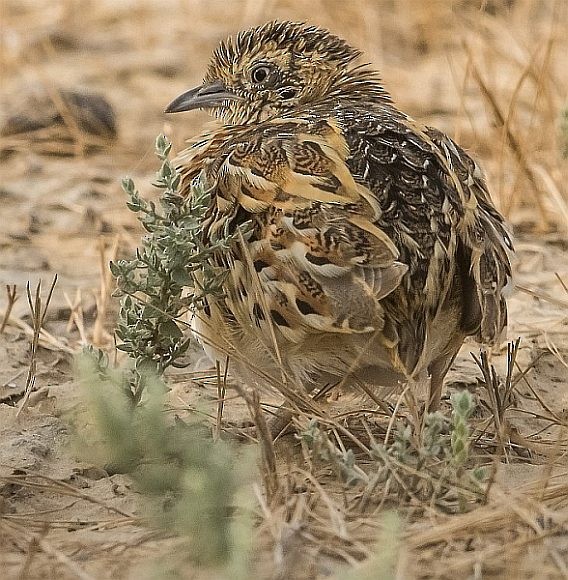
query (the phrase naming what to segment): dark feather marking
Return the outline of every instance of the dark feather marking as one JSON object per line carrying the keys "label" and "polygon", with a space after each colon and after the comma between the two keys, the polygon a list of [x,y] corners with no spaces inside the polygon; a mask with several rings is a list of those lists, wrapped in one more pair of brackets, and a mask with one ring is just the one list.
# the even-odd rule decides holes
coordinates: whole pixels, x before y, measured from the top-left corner
{"label": "dark feather marking", "polygon": [[298,298],[296,300],[296,304],[300,312],[304,315],[314,314],[318,314],[317,310],[316,310],[307,302]]}
{"label": "dark feather marking", "polygon": [[317,256],[313,254],[309,253],[306,253],[305,258],[311,263],[319,266],[329,264],[330,262],[328,258],[324,256]]}
{"label": "dark feather marking", "polygon": [[290,325],[287,320],[283,317],[281,313],[276,310],[272,309],[271,311],[270,309],[270,314],[274,322],[279,326],[290,327]]}

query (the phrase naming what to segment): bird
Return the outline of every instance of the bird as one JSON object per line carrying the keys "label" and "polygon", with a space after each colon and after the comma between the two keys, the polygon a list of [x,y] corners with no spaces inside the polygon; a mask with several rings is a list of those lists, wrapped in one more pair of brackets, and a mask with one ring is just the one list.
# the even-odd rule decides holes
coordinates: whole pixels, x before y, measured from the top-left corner
{"label": "bird", "polygon": [[190,195],[198,182],[209,191],[210,201],[200,225],[204,248],[246,224],[247,232],[228,248],[210,255],[211,264],[225,273],[222,296],[207,296],[193,326],[211,360],[224,361],[229,355],[233,374],[248,384],[287,381],[308,393],[318,386],[347,382],[379,388],[424,383],[423,407],[431,412],[439,409],[444,379],[465,339],[470,336],[485,346],[499,343],[507,323],[506,289],[510,286],[513,245],[507,224],[492,202],[482,169],[467,152],[441,131],[421,124],[397,108],[378,73],[362,60],[362,52],[328,30],[303,22],[274,21],[242,31],[220,43],[213,54],[202,84],[176,97],[165,110],[166,114],[205,109],[217,119],[213,127],[190,140],[176,161],[182,195]]}

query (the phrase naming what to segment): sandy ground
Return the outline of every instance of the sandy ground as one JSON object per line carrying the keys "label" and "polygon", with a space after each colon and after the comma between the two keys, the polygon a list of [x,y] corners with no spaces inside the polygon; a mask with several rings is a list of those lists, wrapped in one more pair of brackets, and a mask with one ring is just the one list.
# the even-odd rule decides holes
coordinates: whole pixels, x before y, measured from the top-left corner
{"label": "sandy ground", "polygon": [[[309,18],[314,11],[301,2],[235,2],[224,9],[220,3],[190,2],[32,2],[4,0],[0,7],[6,18],[0,37],[2,56],[0,125],[32,95],[57,85],[102,93],[116,111],[118,139],[92,154],[46,155],[47,145],[27,135],[0,137],[0,201],[3,227],[0,232],[0,284],[16,285],[19,297],[0,339],[0,562],[4,578],[153,578],[176,541],[139,524],[140,498],[125,475],[110,475],[83,460],[73,446],[69,430],[69,419],[85,409],[73,371],[72,354],[86,341],[109,347],[116,305],[108,296],[106,265],[115,251],[127,256],[137,244],[141,230],[125,207],[119,181],[125,174],[135,177],[144,194],[155,196],[150,184],[156,165],[152,152],[155,135],[165,130],[178,148],[208,120],[203,113],[168,120],[161,112],[172,97],[199,81],[210,50],[225,32],[274,17]],[[517,254],[515,287],[511,292],[509,339],[522,337],[517,370],[528,370],[516,391],[515,409],[510,414],[514,452],[498,471],[500,489],[513,489],[541,477],[553,454],[559,470],[565,463],[566,433],[538,415],[565,417],[568,410],[568,290],[568,226],[565,220],[567,161],[550,153],[556,121],[550,112],[566,101],[566,79],[552,91],[549,85],[563,73],[562,48],[557,46],[547,62],[547,82],[535,109],[535,90],[519,88],[513,116],[521,129],[523,150],[534,165],[545,169],[535,192],[517,157],[499,136],[492,109],[478,84],[462,82],[468,61],[460,39],[467,38],[464,22],[453,18],[443,2],[434,2],[431,15],[412,2],[386,2],[363,18],[364,1],[343,15],[335,2],[317,2],[320,23],[331,27],[371,53],[399,105],[419,119],[451,133],[483,159],[500,206],[507,210],[515,229]],[[548,49],[550,19],[546,7],[536,0],[512,15],[506,35],[499,36],[501,20],[488,18],[469,42],[489,84],[506,111],[515,76],[495,71],[521,71],[532,53],[536,68]],[[509,562],[504,546],[518,537],[503,530],[494,555],[478,536],[471,538],[474,553],[478,542],[485,575],[476,575],[475,557],[463,564],[463,549],[456,570],[470,577],[551,578],[568,577],[568,545],[564,531],[529,544]],[[31,316],[24,286],[42,281],[44,298],[54,273],[58,278],[37,357],[36,382],[25,410],[19,413],[30,364]],[[474,343],[465,345],[448,379],[449,388],[474,387],[480,374],[469,353],[479,351]],[[409,548],[406,577],[453,577],[454,571],[420,567],[434,548],[426,546],[422,551]],[[189,380],[170,377],[176,396],[191,400],[216,396],[205,389],[196,394]],[[568,511],[561,498],[548,514],[565,523]],[[567,41],[565,11],[561,11],[554,34]],[[492,360],[504,372],[506,343]],[[479,418],[490,416],[480,390]],[[413,523],[412,533],[423,533],[429,522]],[[238,418],[242,410],[227,406],[228,417]],[[532,21],[534,53],[527,41]],[[538,210],[537,197],[545,208],[546,221]],[[288,577],[317,577],[292,571]],[[340,398],[331,405],[349,404],[348,398]],[[0,296],[0,312],[6,307],[6,297]],[[435,19],[450,18],[448,28]],[[533,138],[525,130],[530,120]],[[316,573],[326,577],[323,564]]]}

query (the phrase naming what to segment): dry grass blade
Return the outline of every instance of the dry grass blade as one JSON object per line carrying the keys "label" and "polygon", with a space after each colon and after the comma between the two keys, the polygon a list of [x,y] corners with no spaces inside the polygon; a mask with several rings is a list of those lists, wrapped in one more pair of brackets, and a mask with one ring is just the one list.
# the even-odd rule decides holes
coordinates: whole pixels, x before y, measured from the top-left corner
{"label": "dry grass blade", "polygon": [[516,383],[513,379],[513,372],[515,365],[521,339],[517,337],[517,340],[508,344],[507,355],[507,373],[504,382],[501,381],[494,366],[490,364],[487,351],[482,350],[479,357],[471,355],[482,373],[483,378],[482,383],[489,396],[491,417],[495,424],[496,433],[500,440],[503,451],[505,448],[505,443],[503,439],[509,429],[505,417],[506,411],[510,408],[513,403],[513,391]]}
{"label": "dry grass blade", "polygon": [[[63,121],[73,138],[73,154],[79,157],[84,157],[86,146],[84,135],[68,106],[58,89],[54,87],[52,81],[38,68],[36,72],[43,82],[45,88],[50,98],[55,106]],[[46,56],[53,58],[55,54],[54,47],[47,38],[41,44]]]}
{"label": "dry grass blade", "polygon": [[57,281],[57,275],[55,275],[50,286],[45,302],[42,301],[41,292],[42,283],[39,279],[33,298],[32,297],[29,281],[26,286],[28,302],[30,308],[32,320],[33,334],[30,352],[30,359],[26,381],[25,392],[17,411],[16,416],[18,418],[25,408],[28,402],[35,385],[37,361],[37,353],[40,335]]}
{"label": "dry grass blade", "polygon": [[557,220],[560,228],[565,232],[568,232],[568,197],[566,194],[566,188],[563,192],[555,181],[550,173],[546,168],[539,164],[535,164],[534,167],[535,172],[541,177],[542,182],[546,187],[549,195],[547,195],[556,207],[556,209],[561,217]]}
{"label": "dry grass blade", "polygon": [[113,513],[120,515],[134,522],[140,521],[137,517],[123,510],[114,507],[88,494],[81,492],[71,485],[65,482],[45,476],[35,474],[26,473],[22,474],[5,476],[0,476],[0,481],[5,484],[16,485],[59,494],[76,498],[98,505]]}
{"label": "dry grass blade", "polygon": [[264,412],[260,404],[260,400],[258,392],[254,390],[249,391],[240,385],[236,385],[235,387],[248,406],[249,412],[256,427],[257,435],[261,450],[262,464],[261,470],[264,484],[264,489],[268,499],[269,504],[273,501],[279,489],[278,476],[276,468],[276,456],[274,448],[273,437],[265,416]]}
{"label": "dry grass blade", "polygon": [[568,293],[568,286],[564,281],[560,275],[556,272],[555,271],[555,276],[559,282],[566,293],[567,295]]}
{"label": "dry grass blade", "polygon": [[470,60],[471,73],[487,103],[490,107],[495,119],[496,124],[504,129],[507,141],[518,162],[520,167],[532,186],[532,192],[534,201],[540,217],[540,227],[544,232],[549,226],[549,217],[542,199],[544,193],[538,181],[525,151],[502,110],[498,100],[483,78],[479,69],[475,62],[473,49],[464,40],[464,48]]}
{"label": "dry grass blade", "polygon": [[69,333],[74,325],[79,333],[81,344],[87,345],[88,343],[85,330],[84,315],[82,305],[82,299],[81,290],[77,287],[75,298],[73,301],[66,292],[63,293],[70,310],[69,319],[67,324],[66,331]]}
{"label": "dry grass blade", "polygon": [[95,578],[84,571],[82,567],[75,562],[60,550],[56,548],[49,542],[45,538],[50,528],[46,527],[38,534],[30,535],[28,530],[23,526],[12,524],[12,526],[2,526],[3,532],[9,536],[14,536],[21,541],[22,537],[27,539],[27,550],[26,555],[19,572],[17,578],[23,580],[30,577],[29,573],[32,561],[36,554],[41,551],[60,564],[70,573],[72,578],[76,578],[80,580],[95,580]]}
{"label": "dry grass blade", "polygon": [[81,567],[62,552],[54,547],[44,539],[38,539],[37,543],[40,549],[53,558],[59,563],[63,565],[70,573],[80,580],[95,580],[95,577],[92,576],[84,571]]}
{"label": "dry grass blade", "polygon": [[[75,354],[76,350],[68,345],[66,340],[56,337],[44,328],[41,328],[39,338],[38,345],[44,348],[51,350],[58,351],[71,355]],[[15,326],[23,331],[32,341],[35,333],[34,327],[23,320],[11,317],[9,321],[10,324]]]}
{"label": "dry grass blade", "polygon": [[6,285],[7,305],[3,315],[2,320],[0,324],[0,335],[3,334],[10,317],[13,307],[18,297],[16,285]]}
{"label": "dry grass blade", "polygon": [[39,538],[43,537],[47,534],[48,530],[46,525],[38,536],[32,536],[31,540],[29,541],[25,559],[23,563],[17,576],[19,580],[23,580],[29,577],[29,573],[30,567],[35,555],[38,551],[38,542]]}
{"label": "dry grass blade", "polygon": [[568,301],[557,298],[542,290],[537,288],[530,288],[522,285],[517,284],[515,287],[522,292],[528,294],[546,301],[552,304],[568,309]]}
{"label": "dry grass blade", "polygon": [[221,368],[218,360],[216,364],[217,392],[217,409],[215,425],[215,438],[219,439],[221,435],[223,419],[223,415],[227,386],[227,380],[229,361],[227,357],[225,364],[225,370],[222,377],[221,374]]}
{"label": "dry grass blade", "polygon": [[113,241],[107,257],[104,240],[101,236],[98,241],[99,255],[100,283],[100,289],[96,297],[97,312],[92,335],[92,343],[97,346],[102,346],[109,343],[111,338],[110,334],[105,329],[105,321],[111,300],[111,296],[114,288],[112,273],[108,267],[108,263],[116,260],[120,243],[120,237],[116,236]]}

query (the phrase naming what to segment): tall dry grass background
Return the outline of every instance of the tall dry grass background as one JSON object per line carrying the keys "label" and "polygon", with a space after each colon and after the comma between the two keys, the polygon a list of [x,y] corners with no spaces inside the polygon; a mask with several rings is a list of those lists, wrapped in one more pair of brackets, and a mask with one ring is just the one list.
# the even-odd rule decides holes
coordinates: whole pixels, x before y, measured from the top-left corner
{"label": "tall dry grass background", "polygon": [[[307,451],[277,450],[276,483],[271,483],[275,502],[268,502],[256,484],[258,506],[255,539],[258,578],[348,577],[333,568],[341,560],[351,565],[369,557],[370,570],[361,569],[359,578],[453,578],[457,577],[568,578],[566,527],[568,520],[568,476],[565,471],[567,377],[544,397],[539,391],[548,375],[540,360],[564,373],[568,351],[568,161],[568,130],[563,119],[568,106],[568,2],[561,0],[237,0],[222,2],[218,0],[0,0],[0,126],[27,107],[29,95],[48,95],[35,115],[55,108],[63,117],[70,137],[63,141],[55,134],[0,134],[0,199],[4,200],[0,281],[20,285],[53,271],[60,275],[52,306],[64,310],[70,323],[50,319],[52,331],[34,329],[26,316],[25,299],[15,303],[9,326],[36,339],[36,345],[61,353],[73,352],[84,342],[111,348],[115,305],[109,296],[113,286],[105,264],[118,255],[128,255],[138,244],[141,230],[126,209],[118,181],[126,174],[135,176],[145,195],[156,196],[150,185],[157,164],[152,153],[155,136],[164,131],[178,149],[209,120],[205,112],[166,118],[161,111],[174,96],[200,82],[210,54],[221,37],[272,19],[304,20],[326,27],[362,49],[378,70],[398,106],[420,121],[447,132],[482,162],[496,203],[510,221],[518,239],[520,280],[512,304],[512,332],[523,337],[526,358],[519,358],[515,382],[530,394],[518,406],[518,417],[529,416],[540,424],[515,424],[504,434],[490,418],[501,411],[488,405],[478,417],[475,451],[492,470],[491,492],[470,512],[451,514],[405,487],[404,500],[373,482],[362,488],[341,486],[330,467],[314,462]],[[107,545],[124,547],[110,558],[103,539],[85,534],[72,540],[47,530],[70,518],[63,511],[58,524],[39,525],[42,503],[28,504],[32,532],[24,531],[25,514],[15,521],[0,510],[1,531],[12,542],[4,557],[12,577],[136,577],[131,559],[165,552],[172,547],[150,536],[139,548],[140,521],[132,515],[129,490],[116,524],[90,523],[94,531],[107,534]],[[102,93],[115,110],[118,129],[116,142],[81,133],[58,96],[59,88]],[[4,485],[40,485],[27,474],[2,476]],[[419,484],[432,485],[433,474],[410,474]],[[65,488],[66,496],[82,502],[89,493]],[[61,484],[47,479],[49,493],[63,493]],[[384,515],[386,510],[400,508],[398,523]],[[345,433],[334,431],[338,447],[346,444]],[[487,392],[492,388],[490,373],[484,377]],[[75,402],[72,390],[60,392]],[[93,143],[101,147],[94,155],[89,148]],[[176,397],[183,389],[174,380]]]}
{"label": "tall dry grass background", "polygon": [[[272,19],[304,20],[326,27],[365,50],[366,58],[380,70],[386,85],[400,106],[424,122],[439,125],[484,160],[498,205],[515,222],[531,222],[543,228],[555,223],[565,228],[568,219],[560,129],[561,114],[566,105],[567,5],[561,0],[392,0],[312,1],[276,0],[240,1],[127,0],[120,3],[84,0],[3,2],[2,68],[3,96],[10,108],[9,94],[57,85],[77,85],[104,92],[118,111],[121,139],[112,156],[127,169],[142,168],[153,137],[165,121],[160,111],[171,96],[199,81],[217,40],[240,29]],[[201,126],[204,116],[176,120],[172,129],[178,145]]]}

